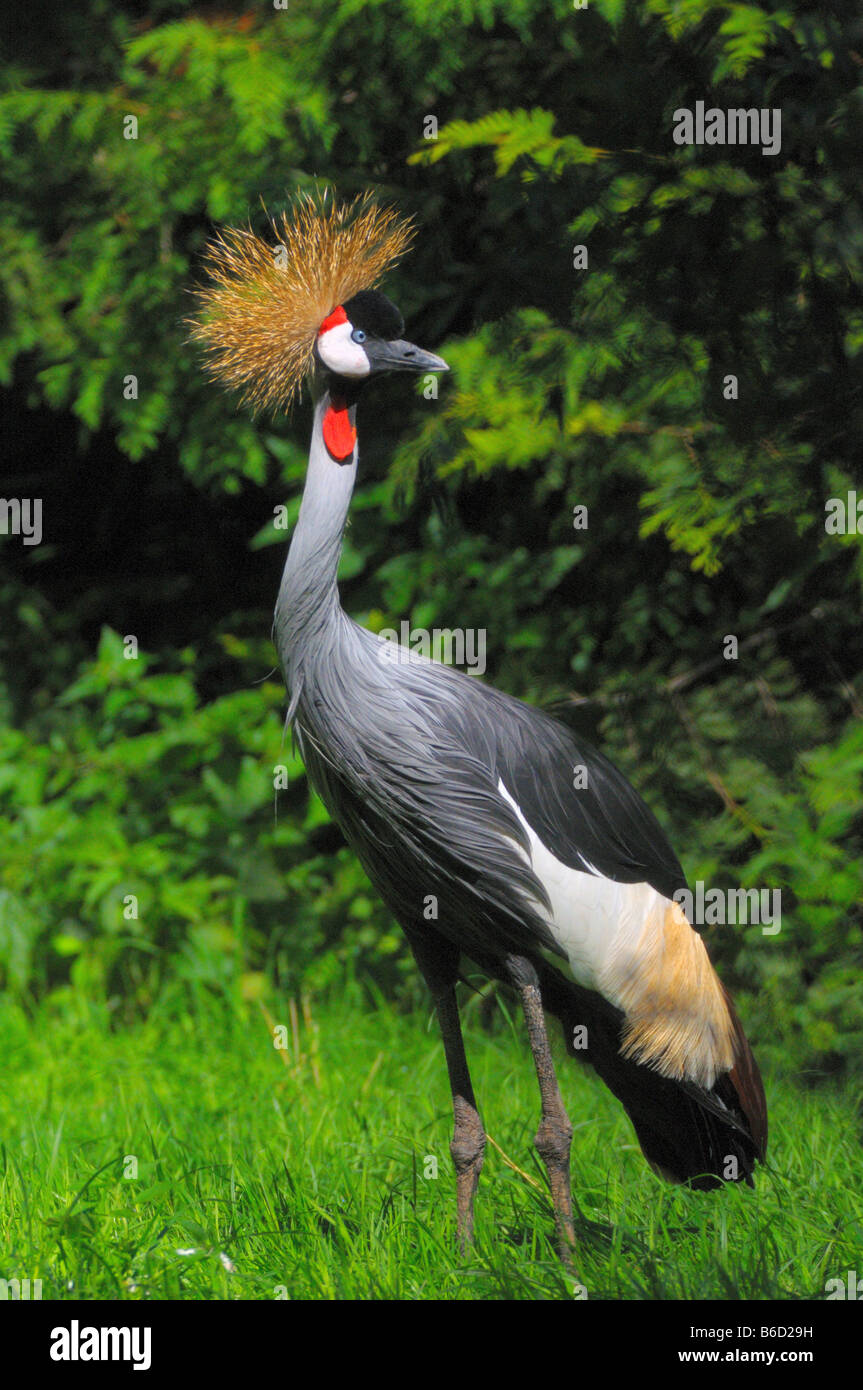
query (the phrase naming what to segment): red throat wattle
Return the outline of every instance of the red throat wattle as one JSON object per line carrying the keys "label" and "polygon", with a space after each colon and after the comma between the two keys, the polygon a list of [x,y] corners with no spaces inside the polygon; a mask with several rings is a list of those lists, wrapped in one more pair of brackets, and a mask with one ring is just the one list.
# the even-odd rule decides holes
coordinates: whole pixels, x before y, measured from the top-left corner
{"label": "red throat wattle", "polygon": [[356,443],[357,435],[356,430],[350,419],[348,406],[343,399],[332,398],[323,419],[323,438],[329,453],[337,462],[345,462],[351,457]]}

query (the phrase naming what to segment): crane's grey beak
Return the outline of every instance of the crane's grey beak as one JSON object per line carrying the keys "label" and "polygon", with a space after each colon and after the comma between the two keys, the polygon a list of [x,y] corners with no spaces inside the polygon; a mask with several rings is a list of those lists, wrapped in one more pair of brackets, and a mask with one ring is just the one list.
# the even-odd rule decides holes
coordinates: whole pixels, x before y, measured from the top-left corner
{"label": "crane's grey beak", "polygon": [[371,366],[371,373],[387,371],[407,371],[416,373],[449,371],[448,365],[441,357],[421,349],[413,344],[401,339],[390,340],[369,338],[363,345]]}

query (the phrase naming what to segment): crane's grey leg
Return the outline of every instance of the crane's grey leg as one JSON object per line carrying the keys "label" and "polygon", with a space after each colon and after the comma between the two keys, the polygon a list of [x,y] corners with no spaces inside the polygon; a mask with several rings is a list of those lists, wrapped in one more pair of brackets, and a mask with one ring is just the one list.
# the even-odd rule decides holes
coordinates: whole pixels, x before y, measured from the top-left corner
{"label": "crane's grey leg", "polygon": [[454,1128],[450,1149],[456,1172],[457,1200],[457,1236],[459,1249],[463,1252],[473,1239],[473,1203],[484,1158],[485,1134],[476,1104],[465,1052],[455,988],[461,952],[444,938],[425,933],[409,934],[409,940],[419,967],[433,996],[443,1040],[453,1102]]}
{"label": "crane's grey leg", "polygon": [[541,1121],[535,1137],[535,1144],[547,1170],[554,1211],[558,1242],[562,1258],[568,1264],[575,1245],[570,1173],[570,1150],[573,1130],[561,1097],[549,1045],[537,973],[530,961],[523,957],[509,956],[506,962],[508,973],[520,995],[541,1095]]}
{"label": "crane's grey leg", "polygon": [[451,986],[435,1000],[443,1040],[453,1101],[454,1129],[450,1150],[456,1171],[457,1193],[457,1228],[459,1249],[463,1252],[473,1239],[473,1203],[484,1159],[485,1133],[476,1105],[465,1052],[455,989]]}

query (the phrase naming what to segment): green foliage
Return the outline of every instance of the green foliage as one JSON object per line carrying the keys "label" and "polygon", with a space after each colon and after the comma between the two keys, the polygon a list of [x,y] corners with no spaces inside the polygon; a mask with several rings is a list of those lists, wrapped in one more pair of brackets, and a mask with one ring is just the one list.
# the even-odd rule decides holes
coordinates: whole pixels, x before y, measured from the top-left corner
{"label": "green foliage", "polygon": [[[286,987],[328,976],[331,966],[313,967],[326,947],[336,964],[385,956],[387,927],[370,932],[371,903],[360,871],[347,851],[314,852],[314,834],[326,818],[318,800],[308,795],[302,765],[282,735],[283,688],[270,681],[201,704],[193,681],[194,652],[184,652],[178,672],[158,672],[146,653],[130,658],[119,635],[105,629],[97,656],[59,698],[43,731],[5,730],[0,745],[0,855],[4,866],[0,899],[0,966],[12,991],[80,989],[87,998],[134,1010],[151,1007],[167,979],[178,977],[206,986],[241,979],[251,991],[265,966],[273,969]],[[274,780],[288,789],[275,795]]]}
{"label": "green foliage", "polygon": [[506,175],[520,158],[530,158],[541,168],[549,172],[559,172],[568,166],[579,164],[593,164],[607,152],[600,149],[587,147],[575,136],[556,138],[552,134],[555,118],[552,112],[536,109],[532,111],[500,111],[481,118],[477,122],[451,121],[428,148],[417,152],[410,160],[415,163],[434,163],[457,150],[473,149],[482,146],[493,146],[495,150],[495,168],[498,175]]}

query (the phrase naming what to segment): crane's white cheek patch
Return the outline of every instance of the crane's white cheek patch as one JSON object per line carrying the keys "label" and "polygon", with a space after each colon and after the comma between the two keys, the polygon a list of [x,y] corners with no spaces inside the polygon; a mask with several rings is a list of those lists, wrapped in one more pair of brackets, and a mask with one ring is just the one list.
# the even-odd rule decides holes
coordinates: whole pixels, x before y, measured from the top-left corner
{"label": "crane's white cheek patch", "polygon": [[317,345],[320,358],[329,369],[340,376],[352,378],[364,377],[370,373],[370,362],[363,348],[351,338],[352,326],[348,321],[336,325],[319,336]]}

